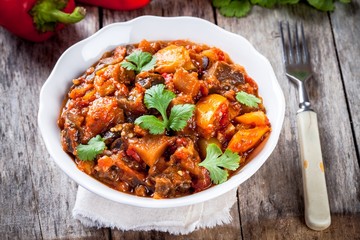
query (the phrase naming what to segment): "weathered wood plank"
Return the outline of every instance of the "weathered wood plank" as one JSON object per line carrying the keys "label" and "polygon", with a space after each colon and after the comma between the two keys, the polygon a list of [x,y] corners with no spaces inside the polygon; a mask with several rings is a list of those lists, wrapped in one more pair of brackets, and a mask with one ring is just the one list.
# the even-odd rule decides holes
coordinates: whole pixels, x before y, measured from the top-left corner
{"label": "weathered wood plank", "polygon": [[257,222],[248,222],[242,227],[249,230],[245,238],[246,239],[254,239],[258,240],[267,239],[323,239],[327,240],[330,239],[345,239],[360,240],[360,214],[354,214],[350,216],[346,215],[332,215],[332,223],[331,227],[323,231],[312,231],[307,228],[303,220],[297,217],[291,216],[275,219],[264,219],[260,224]]}
{"label": "weathered wood plank", "polygon": [[0,58],[1,80],[1,88],[0,105],[2,109],[0,117],[2,146],[0,167],[1,171],[0,200],[1,204],[0,225],[0,233],[1,239],[46,239],[86,237],[96,239],[100,239],[108,234],[108,230],[99,230],[86,228],[72,218],[71,212],[75,200],[77,187],[54,163],[47,153],[37,128],[38,98],[41,86],[45,81],[56,61],[64,50],[76,42],[90,35],[98,29],[98,21],[97,8],[88,8],[88,15],[85,21],[73,26],[69,26],[47,42],[35,44],[20,39],[1,29],[0,31],[2,57]]}
{"label": "weathered wood plank", "polygon": [[[303,223],[303,202],[301,172],[298,152],[297,135],[295,120],[298,100],[295,88],[285,77],[281,57],[281,46],[279,35],[278,21],[290,19],[292,23],[297,20],[303,22],[308,38],[314,73],[314,78],[307,83],[314,110],[318,113],[320,133],[331,209],[332,213],[358,212],[360,208],[359,193],[359,169],[352,136],[348,112],[346,108],[345,98],[335,50],[332,39],[331,27],[327,14],[319,12],[304,5],[285,7],[271,10],[255,7],[247,18],[236,20],[230,19],[217,15],[218,25],[245,37],[264,55],[269,59],[272,65],[284,92],[287,105],[284,126],[278,146],[266,164],[250,179],[240,186],[239,194],[241,219],[244,238],[257,239],[257,236],[272,236],[276,238],[281,238],[281,231],[274,231],[266,225],[266,220],[285,219],[292,217],[301,219],[301,221],[289,222],[290,228],[302,227]],[[303,232],[304,236],[311,235],[311,230]],[[335,116],[341,116],[343,120],[339,121]],[[332,226],[329,231],[336,227]],[[252,227],[248,228],[250,222]]]}
{"label": "weathered wood plank", "polygon": [[358,66],[358,62],[360,54],[360,28],[359,24],[360,20],[360,0],[354,0],[348,4],[336,4],[336,11],[330,14],[337,51],[339,59],[341,72],[347,96],[353,127],[355,134],[355,138],[357,146],[358,158],[360,155],[360,103],[360,96],[358,92],[360,88],[360,69]]}
{"label": "weathered wood plank", "polygon": [[[330,15],[331,25],[327,14],[316,11],[305,6],[295,7],[285,7],[269,10],[255,7],[249,17],[240,19],[225,18],[216,13],[217,23],[226,29],[244,36],[262,53],[269,59],[284,91],[287,104],[284,126],[278,146],[266,164],[251,178],[239,187],[240,203],[232,208],[231,213],[234,219],[231,224],[206,230],[199,230],[185,236],[174,236],[167,233],[157,232],[110,231],[112,239],[238,239],[288,239],[289,235],[296,238],[327,239],[360,239],[359,169],[355,143],[359,145],[360,133],[359,96],[356,91],[359,87],[360,70],[356,66],[360,48],[359,13],[359,0],[354,0],[350,5],[337,4],[337,10]],[[0,28],[0,138],[1,142],[0,161],[0,239],[110,239],[109,229],[87,228],[72,218],[71,213],[75,201],[77,186],[56,166],[47,153],[37,128],[38,95],[41,87],[61,53],[72,44],[90,35],[99,28],[98,8],[87,6],[88,16],[82,23],[66,28],[56,37],[45,43],[34,44],[21,40]],[[295,123],[295,115],[297,108],[297,92],[284,76],[281,60],[280,42],[277,22],[284,19],[299,20],[303,21],[308,36],[315,76],[308,84],[310,97],[318,114],[320,130],[332,216],[332,224],[330,228],[321,232],[310,231],[304,224],[303,215],[302,184],[297,142],[297,133]],[[209,1],[203,0],[170,1],[154,0],[146,7],[137,11],[121,12],[103,10],[103,26],[118,21],[126,21],[141,15],[174,16],[188,15],[200,17],[215,23],[213,11]],[[352,138],[350,116],[356,137]],[[333,36],[335,40],[336,50],[333,44]],[[241,214],[241,223],[239,217],[239,210]],[[337,52],[340,64],[336,58]]]}
{"label": "weathered wood plank", "polygon": [[[25,42],[10,34],[5,30],[0,28],[0,53],[1,51],[0,66],[1,71],[0,78],[0,105],[1,109],[0,120],[0,141],[1,139],[0,164],[0,234],[1,238],[8,239],[34,239],[41,238],[41,231],[36,200],[36,189],[33,182],[31,165],[29,163],[32,153],[27,147],[28,141],[23,124],[28,122],[24,113],[19,110],[25,106],[29,108],[27,112],[33,111],[34,119],[36,116],[36,112],[31,105],[27,105],[26,100],[20,96],[24,94],[29,95],[34,95],[29,90],[30,84],[32,89],[38,87],[32,84],[31,79],[26,81],[27,76],[23,73],[27,70],[22,65],[22,52],[15,49],[23,49]],[[36,99],[37,95],[32,98]]]}
{"label": "weathered wood plank", "polygon": [[[62,172],[51,159],[46,150],[41,139],[41,144],[37,144],[31,148],[35,149],[36,156],[31,162],[33,173],[34,184],[37,189],[37,199],[42,233],[43,239],[70,238],[78,238],[83,237],[87,239],[107,239],[109,233],[107,229],[98,230],[94,228],[89,228],[85,227],[79,222],[73,218],[71,213],[75,201],[77,189],[77,184]],[[60,56],[61,53],[73,44],[89,36],[98,30],[99,24],[98,8],[87,6],[87,15],[85,20],[75,25],[69,26],[56,37],[42,46],[36,46],[28,55],[40,59],[37,64],[29,62],[31,63],[26,65],[31,69],[38,69],[32,73],[33,78],[38,80],[37,86],[41,86],[48,76],[52,67]],[[45,55],[50,67],[42,67],[41,63]],[[37,106],[37,98],[28,98],[33,106]],[[32,136],[34,143],[39,142],[40,134]],[[54,54],[50,55],[46,53],[54,49],[59,50]],[[37,121],[29,114],[30,122]],[[36,93],[35,96],[38,96],[39,88],[35,88]],[[24,132],[32,131],[30,127]],[[44,191],[42,186],[46,186],[46,191]]]}

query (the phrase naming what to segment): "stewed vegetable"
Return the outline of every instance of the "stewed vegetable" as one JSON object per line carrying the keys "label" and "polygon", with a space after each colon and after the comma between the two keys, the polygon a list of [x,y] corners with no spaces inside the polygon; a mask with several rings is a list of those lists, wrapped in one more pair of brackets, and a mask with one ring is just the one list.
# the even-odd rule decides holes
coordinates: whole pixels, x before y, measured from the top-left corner
{"label": "stewed vegetable", "polygon": [[144,40],[139,43],[115,48],[112,52],[105,53],[97,63],[87,69],[84,74],[73,80],[73,84],[68,93],[58,121],[63,149],[72,156],[79,169],[117,190],[139,196],[158,198],[172,198],[184,196],[205,190],[215,184],[221,184],[245,164],[249,155],[271,132],[271,127],[255,82],[246,72],[243,67],[232,62],[227,53],[218,48],[183,40],[151,42]]}

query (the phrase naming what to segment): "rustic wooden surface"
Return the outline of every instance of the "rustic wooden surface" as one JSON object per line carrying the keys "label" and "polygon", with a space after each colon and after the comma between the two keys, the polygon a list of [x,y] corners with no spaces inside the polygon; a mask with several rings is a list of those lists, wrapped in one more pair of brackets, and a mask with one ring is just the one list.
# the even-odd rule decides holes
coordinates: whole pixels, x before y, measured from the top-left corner
{"label": "rustic wooden surface", "polygon": [[[78,24],[68,27],[55,37],[45,43],[35,44],[20,39],[0,28],[0,181],[0,239],[188,239],[360,239],[360,173],[359,169],[360,129],[360,69],[358,65],[360,58],[360,0],[355,0],[349,5],[337,4],[335,13],[323,13],[303,5],[279,7],[269,10],[255,6],[248,17],[240,19],[222,17],[207,0],[188,0],[178,1],[154,0],[146,7],[136,11],[118,12],[87,6],[88,14],[85,20]],[[284,125],[277,148],[261,169],[238,188],[238,202],[231,210],[233,220],[230,224],[210,229],[203,229],[184,236],[175,236],[157,231],[143,232],[88,228],[72,218],[71,212],[75,201],[77,185],[58,168],[48,155],[37,127],[38,100],[40,89],[60,55],[72,44],[92,34],[102,27],[113,22],[125,21],[143,15],[172,16],[196,16],[210,21],[225,29],[246,37],[271,63],[285,94],[286,110]],[[279,20],[302,21],[308,36],[312,63],[316,75],[308,82],[309,94],[319,118],[319,124],[332,219],[332,225],[326,230],[318,232],[309,229],[304,225],[302,183],[299,162],[295,116],[297,109],[297,91],[284,75],[278,26]]]}

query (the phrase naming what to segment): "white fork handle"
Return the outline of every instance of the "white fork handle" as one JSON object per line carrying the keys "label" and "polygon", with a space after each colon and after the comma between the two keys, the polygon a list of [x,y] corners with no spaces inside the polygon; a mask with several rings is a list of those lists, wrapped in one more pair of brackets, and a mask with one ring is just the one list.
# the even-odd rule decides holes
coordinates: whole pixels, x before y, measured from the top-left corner
{"label": "white fork handle", "polygon": [[299,135],[301,156],[304,194],[305,220],[307,226],[314,230],[323,230],[330,226],[331,220],[327,190],[324,171],[318,127],[317,114],[312,111],[302,111],[297,114],[297,123]]}

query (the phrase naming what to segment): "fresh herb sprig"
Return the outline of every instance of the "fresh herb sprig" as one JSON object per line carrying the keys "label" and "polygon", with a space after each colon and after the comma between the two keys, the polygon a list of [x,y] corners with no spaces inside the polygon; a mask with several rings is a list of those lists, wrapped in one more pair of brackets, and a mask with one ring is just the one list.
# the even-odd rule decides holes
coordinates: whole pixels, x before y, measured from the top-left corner
{"label": "fresh herb sprig", "polygon": [[[250,13],[251,9],[252,9],[252,5],[258,5],[262,7],[268,8],[272,8],[276,5],[291,4],[296,4],[300,2],[300,0],[212,0],[213,6],[219,9],[220,14],[227,17],[243,17]],[[334,4],[335,0],[307,0],[307,3],[316,9],[322,11],[332,11],[336,8]],[[350,3],[352,0],[339,0],[340,2],[345,3]]]}
{"label": "fresh herb sprig", "polygon": [[219,147],[213,143],[207,146],[206,151],[206,158],[200,163],[197,165],[205,167],[209,171],[212,182],[216,184],[220,184],[224,182],[228,179],[228,172],[226,169],[235,171],[239,167],[240,161],[240,156],[228,149],[223,153]]}
{"label": "fresh herb sprig", "polygon": [[154,109],[158,110],[161,115],[162,119],[160,119],[152,115],[144,115],[140,117],[135,120],[135,124],[139,125],[141,128],[146,129],[152,134],[161,134],[166,130],[164,129],[178,131],[182,129],[187,125],[187,121],[191,118],[195,109],[195,105],[191,104],[182,104],[176,105],[171,108],[170,115],[168,118],[167,113],[167,109],[172,99],[173,99],[177,96],[172,91],[166,90],[164,84],[158,84],[145,91],[144,101],[145,105],[148,109],[154,108]]}
{"label": "fresh herb sprig", "polygon": [[129,70],[133,70],[137,73],[139,73],[145,71],[149,71],[155,67],[156,61],[156,57],[154,56],[150,53],[141,51],[142,50],[136,50],[124,59],[127,60],[122,62],[121,61],[121,66]]}
{"label": "fresh herb sprig", "polygon": [[94,160],[96,156],[104,151],[106,147],[104,140],[100,135],[96,135],[98,136],[91,138],[87,144],[81,144],[76,147],[77,152],[77,156],[80,160],[85,161],[90,161]]}
{"label": "fresh herb sprig", "polygon": [[243,91],[239,91],[241,92],[237,92],[236,97],[237,101],[238,101],[243,104],[250,107],[258,107],[258,104],[261,103],[261,99],[260,99],[255,96],[251,94],[249,94]]}

